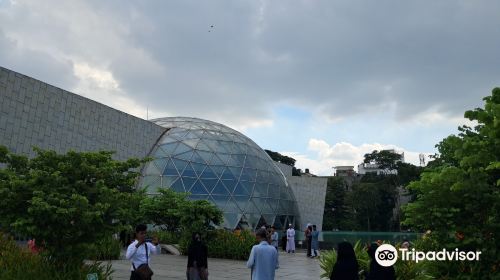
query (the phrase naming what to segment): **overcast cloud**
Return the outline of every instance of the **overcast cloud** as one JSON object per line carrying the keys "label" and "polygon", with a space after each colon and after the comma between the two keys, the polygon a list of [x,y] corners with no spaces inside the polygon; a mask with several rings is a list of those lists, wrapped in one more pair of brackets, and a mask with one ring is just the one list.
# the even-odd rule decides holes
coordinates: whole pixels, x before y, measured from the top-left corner
{"label": "overcast cloud", "polygon": [[[392,145],[415,152],[433,152],[433,145],[418,146],[419,139],[409,139],[399,144],[396,126],[407,126],[408,133],[419,130],[423,138],[435,143],[459,124],[464,111],[482,105],[481,99],[495,86],[500,85],[500,1],[490,1],[272,1],[12,1],[0,0],[0,65],[74,92],[145,119],[147,107],[149,118],[167,116],[194,116],[218,121],[246,132],[265,148],[272,147],[302,156],[316,163],[326,164],[324,156],[311,151],[311,141],[323,141],[332,147],[351,142],[355,147],[385,145]],[[268,128],[291,139],[297,131],[311,122],[323,127],[329,133],[302,135],[301,149],[285,141],[275,143],[260,136],[256,130]],[[349,125],[352,119],[363,120],[374,125],[384,122],[390,141],[364,135],[361,126],[357,135],[340,137],[335,130]],[[277,120],[276,107],[288,107],[290,112],[306,112],[310,120],[294,121],[297,126],[284,132],[283,127],[288,125],[284,116]],[[434,133],[442,127],[446,127],[442,133]]]}

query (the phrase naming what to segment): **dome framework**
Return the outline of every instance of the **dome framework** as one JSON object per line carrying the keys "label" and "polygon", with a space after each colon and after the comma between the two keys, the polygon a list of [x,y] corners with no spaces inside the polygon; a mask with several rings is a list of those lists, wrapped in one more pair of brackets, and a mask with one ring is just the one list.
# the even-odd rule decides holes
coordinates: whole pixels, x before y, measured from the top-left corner
{"label": "dome framework", "polygon": [[295,198],[283,174],[264,150],[250,139],[237,131],[218,123],[195,118],[175,117],[155,119],[150,121],[168,129],[154,146],[150,155],[153,159],[143,169],[139,186],[147,189],[148,193],[154,194],[158,192],[158,188],[169,188],[178,192],[190,192],[190,199],[197,200],[201,199],[210,201],[223,211],[224,217],[223,227],[230,229],[243,228],[255,229],[265,224],[274,225],[279,229],[286,227],[289,223],[300,225],[299,217]]}

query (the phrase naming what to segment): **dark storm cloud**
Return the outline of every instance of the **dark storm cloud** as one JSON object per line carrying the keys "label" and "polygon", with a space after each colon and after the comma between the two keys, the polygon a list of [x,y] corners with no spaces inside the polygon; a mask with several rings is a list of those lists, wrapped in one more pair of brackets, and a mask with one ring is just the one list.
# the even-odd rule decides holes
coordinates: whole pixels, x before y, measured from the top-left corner
{"label": "dark storm cloud", "polygon": [[[69,29],[70,34],[59,34],[61,40],[47,40],[55,46],[50,48],[91,63],[105,65],[128,96],[143,106],[177,115],[190,115],[215,119],[231,117],[242,121],[269,119],[272,105],[285,103],[318,111],[332,118],[355,114],[372,114],[393,109],[398,119],[410,118],[431,109],[450,116],[460,115],[464,110],[480,104],[480,98],[488,94],[492,87],[500,84],[500,2],[494,1],[449,1],[152,1],[145,2],[101,1],[78,5],[45,5],[37,8],[48,23],[42,27],[64,30],[64,17],[76,26],[88,25],[95,26],[95,33],[77,28]],[[13,7],[11,21],[4,20],[0,28],[28,36],[36,31],[32,19],[37,15],[27,4],[25,10]],[[85,13],[77,17],[66,9],[74,9],[83,5]],[[19,22],[10,29],[15,17],[26,16],[26,26]],[[87,32],[90,40],[86,40],[78,32]],[[12,13],[4,7],[3,14]]]}

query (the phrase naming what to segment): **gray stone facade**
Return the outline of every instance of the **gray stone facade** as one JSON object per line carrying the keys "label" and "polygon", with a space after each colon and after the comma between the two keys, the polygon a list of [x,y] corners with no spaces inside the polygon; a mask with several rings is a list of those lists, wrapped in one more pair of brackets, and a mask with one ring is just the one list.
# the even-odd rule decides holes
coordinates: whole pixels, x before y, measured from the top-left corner
{"label": "gray stone facade", "polygon": [[276,162],[275,164],[279,167],[285,176],[288,183],[291,187],[298,205],[298,208],[302,225],[302,229],[305,230],[304,226],[308,223],[317,225],[318,230],[322,231],[322,224],[323,218],[327,184],[327,178],[323,177],[299,176],[292,176],[292,167],[287,165]]}
{"label": "gray stone facade", "polygon": [[133,116],[80,96],[7,69],[0,67],[0,145],[6,146],[14,153],[34,156],[33,146],[54,150],[59,153],[64,153],[70,150],[83,151],[112,150],[116,152],[114,159],[122,160],[133,157],[142,158],[148,155],[150,151],[165,129],[151,122]]}

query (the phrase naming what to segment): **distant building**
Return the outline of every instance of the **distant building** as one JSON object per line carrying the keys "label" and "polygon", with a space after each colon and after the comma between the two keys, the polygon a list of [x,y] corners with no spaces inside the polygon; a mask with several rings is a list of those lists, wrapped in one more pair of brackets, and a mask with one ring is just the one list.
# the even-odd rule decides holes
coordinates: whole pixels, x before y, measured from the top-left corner
{"label": "distant building", "polygon": [[354,170],[354,166],[336,166],[334,167],[335,171],[334,176],[352,177],[356,176],[356,172]]}
{"label": "distant building", "polygon": [[[364,163],[362,163],[358,165],[358,174],[363,175],[371,173],[376,175],[391,174],[397,175],[399,171],[385,168],[385,169],[380,168],[378,164]],[[394,161],[396,162],[394,163],[400,162],[404,162],[404,152],[398,152],[393,149],[389,149],[384,151],[389,151],[400,154],[401,156],[401,160]]]}

